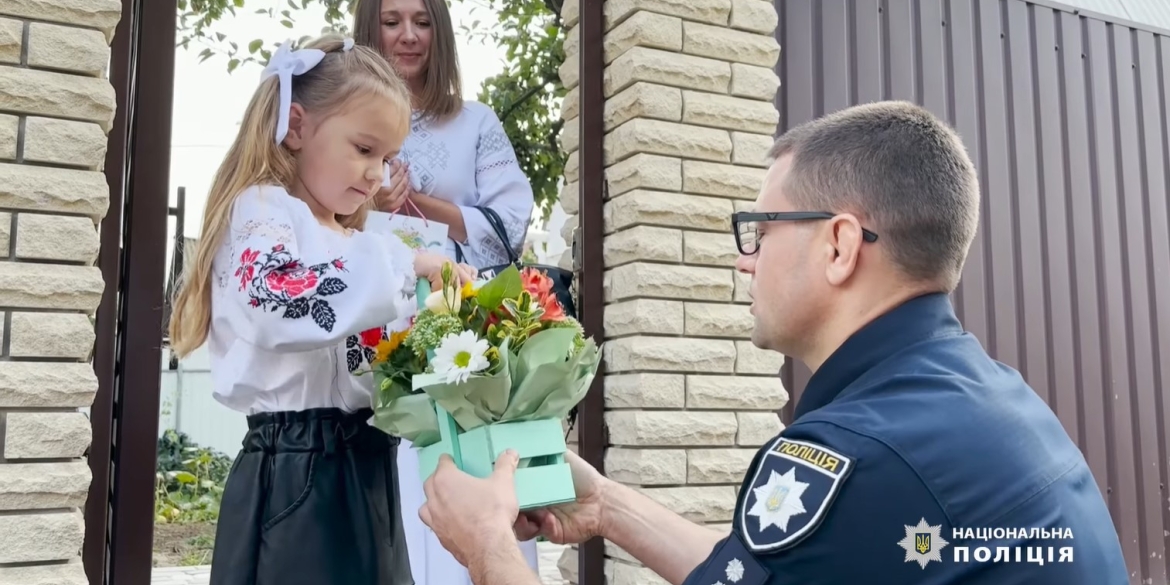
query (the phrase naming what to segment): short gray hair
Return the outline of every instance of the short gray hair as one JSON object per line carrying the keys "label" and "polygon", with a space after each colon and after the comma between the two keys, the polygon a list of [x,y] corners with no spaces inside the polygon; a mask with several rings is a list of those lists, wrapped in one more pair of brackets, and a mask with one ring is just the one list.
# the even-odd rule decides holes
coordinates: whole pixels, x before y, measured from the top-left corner
{"label": "short gray hair", "polygon": [[786,197],[798,211],[852,212],[858,216],[864,227],[876,232],[896,266],[912,279],[936,284],[949,293],[956,288],[978,224],[980,195],[977,173],[958,135],[930,112],[909,102],[876,102],[849,108],[799,125],[781,135],[768,154],[772,160],[791,154],[791,166],[783,188]]}

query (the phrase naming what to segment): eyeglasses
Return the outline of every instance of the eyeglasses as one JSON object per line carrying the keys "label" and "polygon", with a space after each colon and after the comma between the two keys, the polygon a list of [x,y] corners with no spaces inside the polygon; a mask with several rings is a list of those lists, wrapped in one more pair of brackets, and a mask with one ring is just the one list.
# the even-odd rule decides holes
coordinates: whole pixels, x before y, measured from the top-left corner
{"label": "eyeglasses", "polygon": [[[737,247],[740,253],[745,256],[754,254],[758,251],[759,231],[759,222],[780,221],[828,220],[834,218],[837,214],[826,212],[811,212],[795,211],[793,212],[737,212],[732,214],[732,230],[735,236]],[[864,241],[872,243],[878,239],[877,234],[867,229],[862,228]]]}

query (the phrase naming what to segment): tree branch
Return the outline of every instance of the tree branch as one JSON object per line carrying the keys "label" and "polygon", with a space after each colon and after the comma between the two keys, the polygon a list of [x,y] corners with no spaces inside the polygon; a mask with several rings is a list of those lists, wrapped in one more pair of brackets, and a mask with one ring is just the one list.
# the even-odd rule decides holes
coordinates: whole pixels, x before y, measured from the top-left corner
{"label": "tree branch", "polygon": [[557,28],[563,29],[563,20],[561,15],[563,8],[563,0],[543,0],[543,2],[546,7],[554,16]]}
{"label": "tree branch", "polygon": [[560,152],[560,146],[558,138],[565,121],[562,118],[558,117],[551,123],[551,130],[548,136],[548,147],[550,148],[550,152]]}
{"label": "tree branch", "polygon": [[550,77],[546,76],[540,80],[541,81],[528,89],[515,100],[500,116],[501,124],[515,112],[517,108],[537,94],[545,85],[551,81]]}

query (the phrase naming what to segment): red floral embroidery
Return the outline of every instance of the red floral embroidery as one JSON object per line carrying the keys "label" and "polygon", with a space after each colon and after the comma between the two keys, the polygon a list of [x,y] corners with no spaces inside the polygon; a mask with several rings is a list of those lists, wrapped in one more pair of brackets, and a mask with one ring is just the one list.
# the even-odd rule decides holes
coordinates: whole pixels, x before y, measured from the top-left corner
{"label": "red floral embroidery", "polygon": [[293,298],[298,297],[316,288],[319,280],[317,274],[306,268],[299,267],[295,263],[285,268],[289,272],[273,272],[268,274],[266,278],[266,284],[271,291],[278,293],[283,292]]}
{"label": "red floral embroidery", "polygon": [[324,297],[338,294],[348,288],[344,281],[336,277],[323,275],[329,270],[345,271],[343,260],[339,259],[306,267],[288,252],[283,244],[278,244],[268,254],[249,248],[240,255],[240,263],[235,275],[241,279],[241,290],[248,289],[250,307],[276,311],[283,308],[283,318],[297,319],[309,316],[318,326],[327,331],[332,331],[336,318],[334,310]]}
{"label": "red floral embroidery", "polygon": [[255,269],[254,264],[259,256],[259,251],[254,251],[250,249],[246,249],[241,255],[240,260],[240,265],[235,272],[235,276],[240,279],[240,286],[239,290],[243,291],[254,277]]}
{"label": "red floral embroidery", "polygon": [[355,373],[365,364],[371,363],[375,357],[377,345],[383,340],[390,339],[385,326],[366,330],[347,338],[346,342],[347,352],[347,365],[350,372]]}

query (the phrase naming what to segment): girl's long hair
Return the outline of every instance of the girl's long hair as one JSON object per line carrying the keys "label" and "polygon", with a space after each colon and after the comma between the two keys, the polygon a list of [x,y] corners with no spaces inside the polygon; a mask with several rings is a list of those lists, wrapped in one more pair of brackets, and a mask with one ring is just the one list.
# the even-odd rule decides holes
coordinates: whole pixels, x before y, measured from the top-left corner
{"label": "girl's long hair", "polygon": [[[241,192],[254,185],[275,184],[291,190],[298,174],[293,153],[275,141],[279,104],[279,79],[273,75],[260,84],[246,109],[238,134],[215,175],[205,206],[201,233],[193,254],[184,255],[188,258],[173,305],[169,326],[170,347],[181,358],[206,342],[211,321],[211,288],[213,263],[230,223],[233,204]],[[304,48],[320,49],[327,54],[316,67],[302,75],[293,77],[292,101],[300,104],[309,112],[325,117],[336,114],[352,99],[368,96],[381,96],[389,99],[396,105],[397,127],[403,128],[403,139],[410,123],[410,94],[404,83],[378,52],[359,45],[343,51],[344,37],[329,35],[306,44]],[[360,229],[364,224],[370,203],[351,215],[338,218],[344,227]]]}

